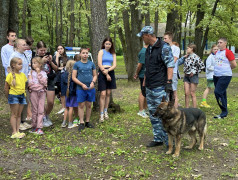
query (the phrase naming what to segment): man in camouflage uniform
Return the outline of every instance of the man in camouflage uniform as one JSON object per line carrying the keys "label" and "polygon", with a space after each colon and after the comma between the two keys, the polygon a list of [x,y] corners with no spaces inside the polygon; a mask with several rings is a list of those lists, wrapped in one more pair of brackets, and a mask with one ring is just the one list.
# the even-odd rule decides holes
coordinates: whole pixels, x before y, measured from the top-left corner
{"label": "man in camouflage uniform", "polygon": [[148,147],[160,146],[164,144],[168,146],[168,137],[163,127],[161,119],[152,115],[155,113],[157,106],[161,103],[162,97],[167,96],[166,92],[168,93],[173,92],[172,87],[172,81],[174,64],[174,60],[171,48],[169,44],[164,42],[161,38],[157,38],[154,34],[154,29],[150,26],[145,26],[137,36],[142,38],[145,44],[149,44],[149,45],[146,51],[145,60],[145,69],[146,67],[144,82],[145,87],[146,91],[146,96],[148,107],[150,114],[150,119],[153,129],[154,140],[150,142],[147,146]]}

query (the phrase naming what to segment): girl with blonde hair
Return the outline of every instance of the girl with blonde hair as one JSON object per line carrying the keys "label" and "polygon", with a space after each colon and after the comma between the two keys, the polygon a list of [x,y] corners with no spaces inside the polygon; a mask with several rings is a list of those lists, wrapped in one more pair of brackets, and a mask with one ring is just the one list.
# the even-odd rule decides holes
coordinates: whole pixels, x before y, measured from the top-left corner
{"label": "girl with blonde hair", "polygon": [[42,130],[43,126],[44,108],[45,100],[46,96],[47,82],[47,75],[45,71],[43,69],[44,62],[41,57],[34,57],[32,60],[32,68],[33,68],[28,75],[29,82],[28,85],[30,94],[30,98],[32,106],[32,131],[29,132],[31,132],[40,135],[44,134]]}
{"label": "girl with blonde hair", "polygon": [[66,97],[65,106],[66,107],[64,113],[64,119],[62,124],[61,127],[66,127],[67,125],[66,121],[68,116],[68,128],[73,128],[78,126],[77,124],[73,124],[73,111],[76,107],[76,113],[77,111],[78,105],[77,101],[76,90],[76,85],[72,80],[72,73],[75,62],[74,60],[69,60],[66,65],[66,70],[61,76],[61,94]]}
{"label": "girl with blonde hair", "polygon": [[[9,59],[8,69],[9,67],[10,69],[10,63],[12,58],[16,57],[21,59],[22,61],[22,68],[20,71],[20,72],[24,73],[27,78],[30,70],[30,65],[29,67],[30,62],[28,62],[28,60],[25,54],[24,53],[27,47],[26,42],[24,39],[16,39],[14,44],[14,48],[15,50],[11,55]],[[31,128],[31,124],[30,126],[27,122],[24,121],[28,119],[28,120],[31,119],[31,113],[29,103],[29,95],[27,91],[26,96],[26,100],[28,105],[25,105],[23,109],[21,117],[20,130],[25,130]]]}
{"label": "girl with blonde hair", "polygon": [[21,114],[24,106],[25,105],[27,104],[26,99],[26,93],[25,89],[27,80],[27,78],[24,73],[20,72],[22,68],[23,64],[22,60],[19,58],[15,57],[11,59],[10,64],[9,73],[6,78],[5,85],[5,94],[8,99],[8,104],[10,104],[11,114],[10,122],[12,129],[12,133],[11,138],[23,138],[25,135],[25,133],[20,133],[19,130],[21,118]]}

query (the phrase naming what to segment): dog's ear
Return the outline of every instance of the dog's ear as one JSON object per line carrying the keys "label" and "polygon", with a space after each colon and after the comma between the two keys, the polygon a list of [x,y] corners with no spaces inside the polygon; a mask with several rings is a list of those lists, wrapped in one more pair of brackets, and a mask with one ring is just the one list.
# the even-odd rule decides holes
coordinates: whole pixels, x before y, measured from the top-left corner
{"label": "dog's ear", "polygon": [[166,97],[164,95],[161,102],[166,102]]}
{"label": "dog's ear", "polygon": [[168,104],[169,109],[170,108],[174,107],[175,99],[173,98],[171,99],[170,100]]}

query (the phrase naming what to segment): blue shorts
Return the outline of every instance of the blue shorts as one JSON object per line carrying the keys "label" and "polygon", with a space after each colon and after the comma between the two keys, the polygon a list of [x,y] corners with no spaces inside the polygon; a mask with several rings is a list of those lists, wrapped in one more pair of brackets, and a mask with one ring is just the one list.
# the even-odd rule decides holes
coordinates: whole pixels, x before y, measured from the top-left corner
{"label": "blue shorts", "polygon": [[197,84],[199,83],[199,79],[198,74],[194,74],[192,77],[188,77],[190,76],[185,74],[184,77],[183,83],[184,82],[190,83]]}
{"label": "blue shorts", "polygon": [[66,107],[78,107],[77,96],[71,96],[67,97],[66,95],[65,99],[66,103]]}
{"label": "blue shorts", "polygon": [[19,95],[15,95],[9,94],[8,97],[8,104],[27,104],[26,99],[24,94]]}
{"label": "blue shorts", "polygon": [[86,90],[78,90],[78,88],[76,92],[77,96],[77,102],[80,103],[87,101],[90,102],[95,102],[95,98],[96,92],[95,87],[94,89]]}

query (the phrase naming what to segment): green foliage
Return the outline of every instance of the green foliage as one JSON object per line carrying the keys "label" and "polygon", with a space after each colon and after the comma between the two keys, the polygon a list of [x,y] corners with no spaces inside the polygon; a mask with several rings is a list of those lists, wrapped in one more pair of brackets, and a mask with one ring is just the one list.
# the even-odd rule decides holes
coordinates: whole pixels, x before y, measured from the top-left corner
{"label": "green foliage", "polygon": [[[56,0],[32,0],[28,1],[27,5],[31,11],[31,17],[26,19],[26,23],[31,22],[32,36],[35,41],[35,43],[42,40],[50,47],[53,52],[57,46],[56,41]],[[75,36],[74,45],[79,46],[90,47],[90,40],[88,26],[88,22],[86,16],[91,13],[87,10],[86,10],[84,1],[80,0],[75,0],[74,6],[75,24],[74,22],[75,32],[74,31]],[[71,21],[70,20],[70,1],[63,1],[63,25],[62,44],[66,46],[68,45],[67,40],[68,35]],[[21,37],[22,16],[23,2],[25,0],[18,0],[19,8],[19,18],[20,16],[19,23],[20,30],[19,35]],[[60,22],[60,14],[59,0],[58,1],[58,17],[59,29],[61,25]],[[53,35],[53,40],[52,38]]]}

